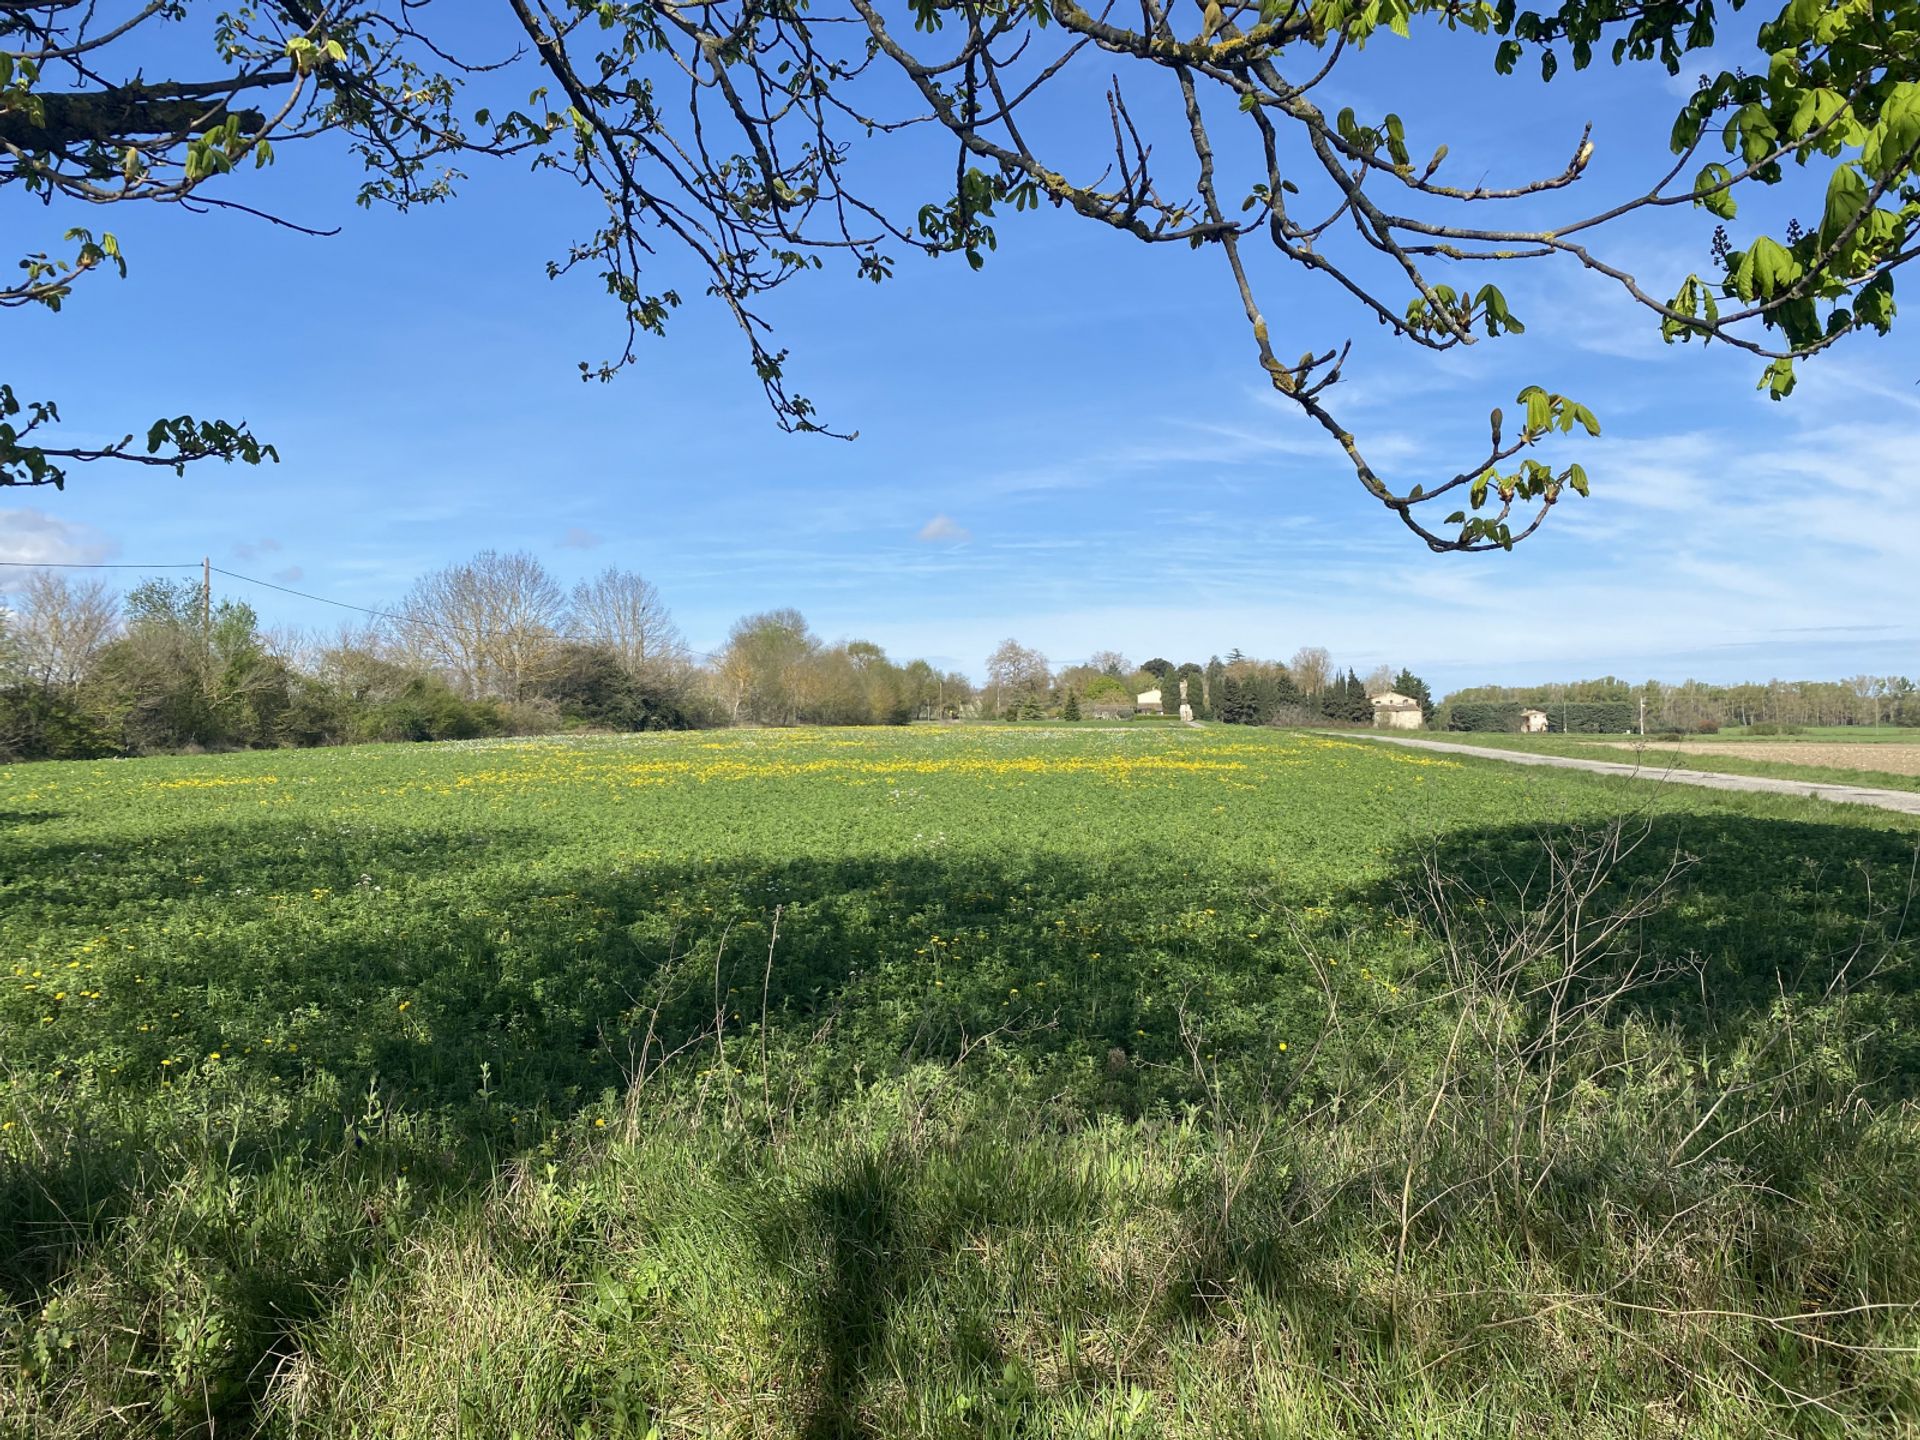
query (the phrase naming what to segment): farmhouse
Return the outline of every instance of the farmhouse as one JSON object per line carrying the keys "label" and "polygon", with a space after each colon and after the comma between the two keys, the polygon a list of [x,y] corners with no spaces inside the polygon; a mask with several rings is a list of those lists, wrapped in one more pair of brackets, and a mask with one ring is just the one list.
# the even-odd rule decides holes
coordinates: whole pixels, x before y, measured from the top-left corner
{"label": "farmhouse", "polygon": [[1135,713],[1163,714],[1162,691],[1156,688],[1137,694]]}
{"label": "farmhouse", "polygon": [[1546,733],[1549,728],[1549,716],[1544,710],[1529,708],[1521,711],[1521,733]]}
{"label": "farmhouse", "polygon": [[1423,710],[1418,700],[1397,692],[1390,691],[1370,697],[1375,728],[1418,729],[1423,728]]}

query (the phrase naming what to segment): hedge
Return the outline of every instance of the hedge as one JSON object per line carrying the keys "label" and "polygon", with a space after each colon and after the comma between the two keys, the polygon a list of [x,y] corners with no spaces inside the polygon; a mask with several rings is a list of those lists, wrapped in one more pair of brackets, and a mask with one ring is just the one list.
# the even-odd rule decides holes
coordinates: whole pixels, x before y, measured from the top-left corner
{"label": "hedge", "polygon": [[1517,702],[1462,702],[1449,707],[1447,726],[1448,730],[1466,732],[1518,732],[1521,728],[1522,706]]}
{"label": "hedge", "polygon": [[1632,732],[1636,727],[1638,710],[1634,703],[1626,701],[1556,702],[1540,707],[1547,712],[1550,732],[1577,734],[1616,734]]}

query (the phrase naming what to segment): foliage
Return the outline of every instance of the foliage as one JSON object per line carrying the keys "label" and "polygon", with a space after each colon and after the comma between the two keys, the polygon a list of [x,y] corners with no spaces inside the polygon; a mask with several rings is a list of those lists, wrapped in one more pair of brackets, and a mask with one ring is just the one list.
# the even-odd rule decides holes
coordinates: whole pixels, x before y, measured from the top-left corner
{"label": "foliage", "polygon": [[1419,701],[1423,720],[1431,720],[1434,710],[1434,702],[1431,689],[1425,682],[1404,666],[1390,684],[1394,692]]}
{"label": "foliage", "polygon": [[1588,702],[1562,702],[1546,707],[1549,731],[1556,733],[1621,734],[1630,732],[1636,724],[1637,706],[1625,701],[1592,701]]}
{"label": "foliage", "polygon": [[1841,681],[1786,681],[1717,685],[1690,680],[1678,686],[1650,682],[1637,686],[1616,677],[1525,687],[1480,686],[1453,692],[1449,701],[1513,701],[1547,710],[1560,702],[1611,701],[1645,705],[1647,725],[1651,731],[1692,731],[1710,720],[1723,727],[1759,723],[1785,725],[1920,725],[1920,685],[1905,675],[1860,675]]}
{"label": "foliage", "polygon": [[1470,702],[1448,701],[1447,712],[1447,730],[1469,732],[1519,732],[1522,721],[1522,706],[1516,702]]}

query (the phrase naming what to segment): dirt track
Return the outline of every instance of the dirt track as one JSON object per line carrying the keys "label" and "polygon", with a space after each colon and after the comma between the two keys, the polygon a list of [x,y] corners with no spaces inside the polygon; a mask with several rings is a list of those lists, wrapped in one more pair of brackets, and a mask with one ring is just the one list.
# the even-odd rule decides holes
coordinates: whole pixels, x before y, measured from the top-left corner
{"label": "dirt track", "polygon": [[[1693,756],[1741,757],[1760,761],[1880,772],[1885,774],[1920,775],[1920,743],[1783,742],[1648,742],[1645,749],[1649,757],[1675,753]],[[1634,750],[1639,742],[1604,741],[1611,749]]]}
{"label": "dirt track", "polygon": [[1840,803],[1861,804],[1920,816],[1920,792],[1905,792],[1826,782],[1803,781],[1687,770],[1663,770],[1649,766],[1528,753],[1376,733],[1341,732],[1341,738],[1356,738],[1486,760],[1580,770],[1662,783],[1675,783],[1722,790],[1818,798]]}

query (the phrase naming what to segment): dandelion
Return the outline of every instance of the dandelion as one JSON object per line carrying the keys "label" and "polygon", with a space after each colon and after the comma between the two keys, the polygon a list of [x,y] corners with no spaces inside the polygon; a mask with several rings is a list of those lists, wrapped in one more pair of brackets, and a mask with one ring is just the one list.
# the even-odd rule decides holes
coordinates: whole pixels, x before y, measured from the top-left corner
{"label": "dandelion", "polygon": [[595,1128],[604,1128],[606,1124],[606,1120],[602,1117],[597,1117],[594,1121]]}

